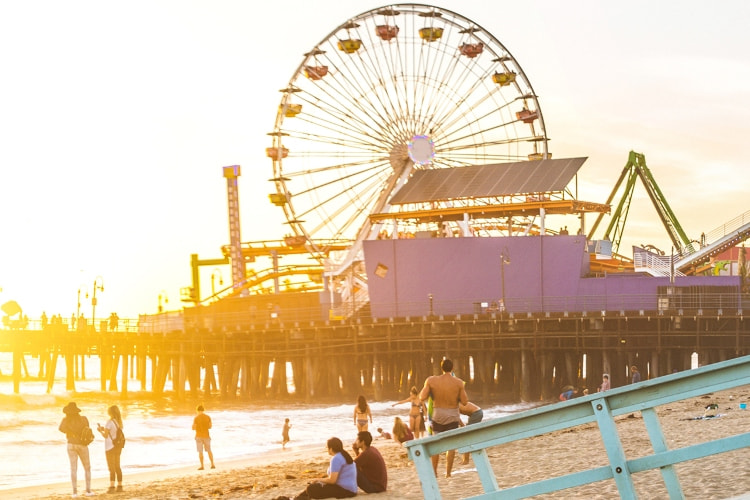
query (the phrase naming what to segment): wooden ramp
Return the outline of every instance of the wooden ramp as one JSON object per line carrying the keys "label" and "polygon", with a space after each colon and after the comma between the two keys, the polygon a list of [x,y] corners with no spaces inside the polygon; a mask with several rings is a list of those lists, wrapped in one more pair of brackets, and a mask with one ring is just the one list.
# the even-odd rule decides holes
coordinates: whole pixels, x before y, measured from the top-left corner
{"label": "wooden ramp", "polygon": [[[425,499],[441,499],[441,494],[429,457],[454,449],[471,453],[484,493],[470,498],[485,499],[514,499],[554,492],[613,478],[621,498],[637,498],[631,474],[658,468],[671,499],[685,499],[673,465],[721,453],[750,447],[750,432],[675,449],[668,449],[655,409],[656,407],[718,391],[750,384],[750,355],[722,362],[575,399],[480,423],[405,443],[410,459],[415,463]],[[607,465],[501,490],[487,455],[487,448],[589,423],[597,423],[609,462]],[[626,458],[613,417],[640,411],[654,453],[633,459]]]}

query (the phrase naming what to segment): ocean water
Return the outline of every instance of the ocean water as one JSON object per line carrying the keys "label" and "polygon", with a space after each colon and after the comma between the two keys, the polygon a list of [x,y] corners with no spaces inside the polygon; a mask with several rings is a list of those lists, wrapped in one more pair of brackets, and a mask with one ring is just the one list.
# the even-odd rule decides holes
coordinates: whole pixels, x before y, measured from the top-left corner
{"label": "ocean water", "polygon": [[[202,402],[213,422],[212,447],[217,467],[224,461],[255,456],[270,452],[281,452],[281,430],[285,418],[290,418],[292,426],[288,448],[323,445],[329,437],[336,436],[346,442],[353,441],[356,434],[352,416],[355,400],[320,404],[307,404],[279,401],[261,403],[211,398],[204,401],[178,401],[168,396],[157,398],[148,393],[130,392],[127,399],[120,399],[119,394],[100,392],[100,381],[97,377],[76,381],[76,394],[65,391],[64,364],[59,364],[53,390],[47,395],[45,381],[21,380],[21,395],[13,394],[13,383],[7,376],[11,371],[11,357],[0,353],[0,371],[4,375],[0,380],[0,448],[5,458],[0,473],[0,491],[4,489],[69,481],[69,470],[65,436],[57,429],[63,417],[62,407],[70,401],[75,401],[94,428],[97,423],[106,423],[108,405],[117,404],[122,412],[127,443],[122,453],[121,461],[126,483],[129,473],[158,470],[199,464],[191,428],[197,402]],[[405,404],[392,408],[393,401],[370,402],[373,418],[371,432],[380,427],[390,432],[395,415],[408,421],[409,406]],[[93,478],[108,477],[103,440],[96,432],[98,438],[89,446]],[[528,409],[534,405],[494,405],[483,402],[485,420]],[[98,374],[97,358],[86,359],[86,375]],[[37,360],[27,356],[26,362],[31,376],[38,372]],[[79,465],[79,483],[83,476]]]}

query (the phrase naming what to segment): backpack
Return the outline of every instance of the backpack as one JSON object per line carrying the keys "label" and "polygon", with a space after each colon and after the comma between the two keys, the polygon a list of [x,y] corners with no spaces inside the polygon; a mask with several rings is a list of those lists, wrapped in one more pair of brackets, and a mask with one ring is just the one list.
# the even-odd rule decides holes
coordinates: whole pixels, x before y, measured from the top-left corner
{"label": "backpack", "polygon": [[82,445],[88,445],[93,442],[95,437],[93,432],[89,425],[85,425],[81,431],[79,439],[80,439]]}
{"label": "backpack", "polygon": [[117,448],[121,448],[120,449],[124,448],[125,444],[125,438],[124,434],[122,430],[119,426],[117,426],[117,430],[114,438],[112,438],[113,445]]}

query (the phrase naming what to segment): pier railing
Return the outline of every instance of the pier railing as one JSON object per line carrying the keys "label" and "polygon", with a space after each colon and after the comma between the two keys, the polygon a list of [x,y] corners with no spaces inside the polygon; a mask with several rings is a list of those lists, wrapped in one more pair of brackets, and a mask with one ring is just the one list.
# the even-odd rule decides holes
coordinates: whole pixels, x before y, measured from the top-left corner
{"label": "pier railing", "polygon": [[[632,474],[655,469],[660,471],[670,498],[685,498],[673,465],[721,453],[750,447],[750,432],[669,450],[655,408],[659,406],[717,391],[750,384],[750,355],[731,360],[583,397],[480,423],[405,443],[410,459],[414,461],[425,499],[441,499],[441,493],[429,457],[451,450],[471,453],[484,493],[470,498],[487,499],[514,499],[554,492],[605,480],[614,479],[621,498],[637,498]],[[501,490],[487,453],[488,448],[577,426],[593,422],[598,426],[609,463],[592,469],[516,486]],[[628,458],[618,435],[614,417],[640,410],[654,453],[636,458]]]}

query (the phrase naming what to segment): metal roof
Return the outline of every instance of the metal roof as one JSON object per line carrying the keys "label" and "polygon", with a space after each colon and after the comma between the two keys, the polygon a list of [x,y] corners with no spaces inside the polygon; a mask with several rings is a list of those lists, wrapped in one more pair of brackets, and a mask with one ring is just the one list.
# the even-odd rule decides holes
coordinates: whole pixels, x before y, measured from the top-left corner
{"label": "metal roof", "polygon": [[469,166],[453,168],[421,169],[414,172],[410,179],[390,200],[391,205],[469,198],[484,198],[518,194],[563,191],[586,160],[586,157],[565,159],[555,159]]}

